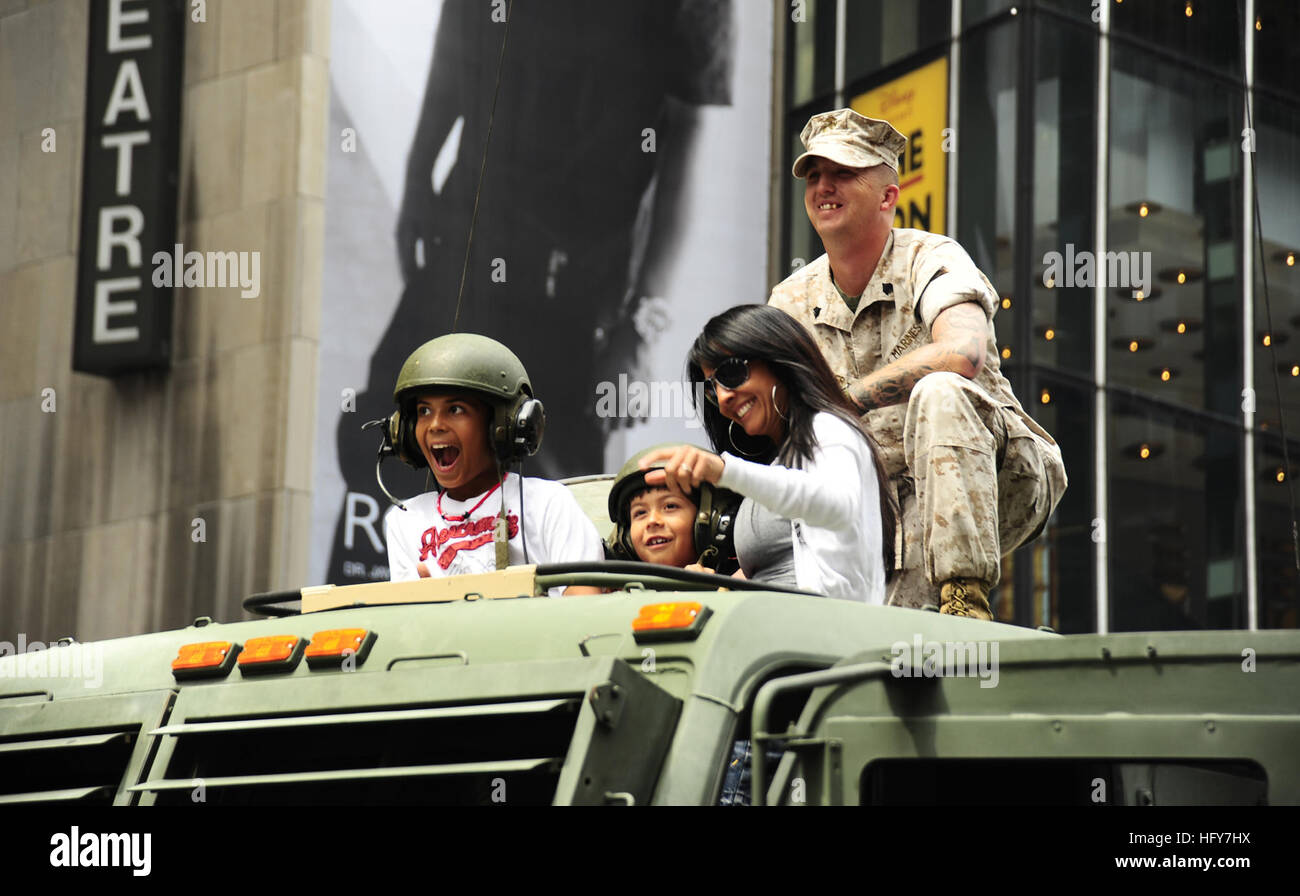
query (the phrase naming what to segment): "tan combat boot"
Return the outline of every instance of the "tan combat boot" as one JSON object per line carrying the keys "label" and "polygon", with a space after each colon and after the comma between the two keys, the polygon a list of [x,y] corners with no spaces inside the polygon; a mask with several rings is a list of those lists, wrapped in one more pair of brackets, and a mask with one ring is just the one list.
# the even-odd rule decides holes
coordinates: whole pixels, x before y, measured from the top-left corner
{"label": "tan combat boot", "polygon": [[974,618],[990,621],[994,618],[987,599],[988,587],[977,579],[963,578],[956,578],[943,583],[941,587],[941,602],[940,613],[944,614]]}

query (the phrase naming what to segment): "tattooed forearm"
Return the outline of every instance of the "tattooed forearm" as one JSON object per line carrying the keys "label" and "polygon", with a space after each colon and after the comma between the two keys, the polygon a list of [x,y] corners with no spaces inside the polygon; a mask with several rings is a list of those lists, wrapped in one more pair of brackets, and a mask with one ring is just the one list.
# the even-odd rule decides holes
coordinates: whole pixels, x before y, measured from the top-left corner
{"label": "tattooed forearm", "polygon": [[901,404],[907,401],[913,388],[922,377],[934,372],[949,371],[973,379],[983,367],[988,332],[987,319],[982,309],[974,303],[965,303],[945,310],[936,319],[932,328],[932,343],[914,350],[860,380],[849,388],[850,397],[864,410]]}
{"label": "tattooed forearm", "polygon": [[849,390],[851,398],[864,410],[890,406],[905,403],[916,383],[930,373],[949,370],[954,353],[946,347],[930,345],[915,350],[861,380]]}

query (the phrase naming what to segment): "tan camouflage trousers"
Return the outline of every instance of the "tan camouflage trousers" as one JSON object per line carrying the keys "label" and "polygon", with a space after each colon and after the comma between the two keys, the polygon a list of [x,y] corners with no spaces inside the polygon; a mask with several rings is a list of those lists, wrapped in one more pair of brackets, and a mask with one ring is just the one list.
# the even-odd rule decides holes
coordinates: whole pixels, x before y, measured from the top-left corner
{"label": "tan camouflage trousers", "polygon": [[956,577],[976,578],[994,587],[1000,579],[1001,557],[1040,534],[1067,484],[1058,446],[1032,432],[1013,408],[999,406],[981,387],[956,373],[927,374],[913,389],[906,412],[903,437],[907,474],[894,479],[902,514],[895,571],[888,587],[888,604],[909,607],[938,606],[941,583]]}

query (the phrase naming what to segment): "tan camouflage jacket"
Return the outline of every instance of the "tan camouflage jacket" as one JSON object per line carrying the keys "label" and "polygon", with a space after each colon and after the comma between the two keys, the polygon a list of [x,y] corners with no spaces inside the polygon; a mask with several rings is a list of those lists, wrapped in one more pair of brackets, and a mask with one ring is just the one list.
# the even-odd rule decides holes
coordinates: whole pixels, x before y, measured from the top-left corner
{"label": "tan camouflage jacket", "polygon": [[[922,345],[931,344],[930,326],[941,311],[969,300],[979,303],[990,319],[984,366],[974,381],[999,403],[1015,412],[1028,431],[1009,435],[1033,434],[1055,447],[1055,442],[1021,407],[1001,369],[992,318],[999,304],[996,290],[959,244],[947,237],[913,229],[894,228],[887,242],[879,263],[860,300],[856,313],[850,311],[832,281],[828,257],[824,254],[774,287],[768,303],[791,314],[811,331],[843,388]],[[906,404],[870,410],[864,418],[878,443],[887,472],[892,478],[904,474],[903,431]],[[917,310],[922,294],[924,318]]]}

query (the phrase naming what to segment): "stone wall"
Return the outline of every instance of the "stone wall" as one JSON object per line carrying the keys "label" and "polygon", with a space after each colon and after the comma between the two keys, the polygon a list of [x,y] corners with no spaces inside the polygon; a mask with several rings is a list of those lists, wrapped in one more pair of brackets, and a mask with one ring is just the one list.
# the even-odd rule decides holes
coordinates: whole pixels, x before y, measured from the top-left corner
{"label": "stone wall", "polygon": [[[181,626],[202,614],[226,621],[241,617],[240,601],[252,592],[300,585],[307,572],[322,247],[328,93],[329,0],[207,0],[203,23],[187,18],[181,136],[178,241],[197,251],[259,251],[261,260],[261,296],[241,299],[238,288],[176,289],[170,370],[105,378],[71,372],[80,201],[88,16],[88,0],[0,0],[0,640],[49,640],[69,635],[85,641]],[[55,129],[56,150],[41,151],[44,128]]]}

